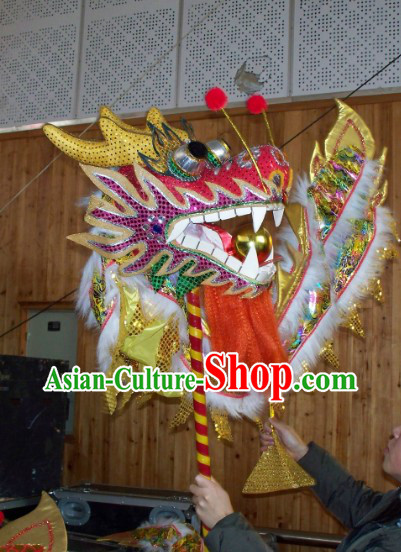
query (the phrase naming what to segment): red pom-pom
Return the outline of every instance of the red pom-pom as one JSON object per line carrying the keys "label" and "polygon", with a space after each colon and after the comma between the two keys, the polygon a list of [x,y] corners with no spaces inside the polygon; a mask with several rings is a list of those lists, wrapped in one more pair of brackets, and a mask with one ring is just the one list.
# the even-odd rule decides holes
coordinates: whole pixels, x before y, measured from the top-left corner
{"label": "red pom-pom", "polygon": [[268,103],[266,99],[261,95],[255,94],[248,98],[246,104],[249,112],[253,114],[259,114],[267,110],[268,106]]}
{"label": "red pom-pom", "polygon": [[218,87],[214,87],[207,92],[205,96],[205,101],[208,108],[213,111],[218,111],[222,109],[226,106],[228,99],[226,93],[222,89]]}

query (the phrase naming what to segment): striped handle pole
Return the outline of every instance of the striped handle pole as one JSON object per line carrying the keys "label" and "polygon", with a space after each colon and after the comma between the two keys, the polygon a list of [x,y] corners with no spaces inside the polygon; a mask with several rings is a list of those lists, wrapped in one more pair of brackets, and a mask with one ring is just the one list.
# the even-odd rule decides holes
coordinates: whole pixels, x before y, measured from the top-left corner
{"label": "striped handle pole", "polygon": [[[208,434],[206,400],[204,385],[197,386],[193,394],[193,400],[196,436],[196,453],[199,473],[210,479],[211,473]],[[187,300],[190,348],[191,362],[192,370],[196,377],[203,377],[204,373],[202,350],[202,332],[199,287],[197,288],[188,293]],[[202,533],[205,538],[208,532],[206,527],[202,525]]]}

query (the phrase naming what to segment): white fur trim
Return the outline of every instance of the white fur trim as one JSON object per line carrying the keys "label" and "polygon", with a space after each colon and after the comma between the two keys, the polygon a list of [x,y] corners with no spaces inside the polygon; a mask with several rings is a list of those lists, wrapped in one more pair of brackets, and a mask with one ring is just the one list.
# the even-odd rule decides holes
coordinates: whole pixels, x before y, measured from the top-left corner
{"label": "white fur trim", "polygon": [[[308,268],[301,286],[281,322],[279,330],[283,341],[293,335],[298,327],[308,300],[308,290],[313,288],[317,282],[328,282],[329,272],[332,279],[338,255],[345,241],[353,232],[353,219],[362,219],[375,189],[375,181],[379,164],[375,161],[367,161],[362,169],[362,174],[351,196],[324,245],[323,249],[317,233],[318,227],[313,199],[307,197],[307,189],[310,185],[306,177],[297,183],[290,201],[303,204],[307,198],[307,208],[312,254]],[[375,221],[376,231],[374,239],[362,263],[358,267],[353,278],[338,301],[332,292],[332,304],[320,321],[311,335],[290,361],[296,377],[303,372],[302,362],[306,361],[311,368],[315,365],[325,341],[332,338],[334,333],[345,317],[351,304],[366,297],[367,293],[367,282],[381,273],[383,263],[376,253],[377,249],[388,245],[392,240],[391,226],[392,220],[390,212],[385,207],[377,207]],[[295,235],[289,227],[280,232],[282,241],[288,241],[294,245]],[[284,267],[287,268],[292,265],[287,251]],[[286,248],[281,247],[280,254],[285,256]]]}
{"label": "white fur trim", "polygon": [[86,263],[82,273],[82,275],[77,296],[76,309],[79,315],[85,319],[88,328],[98,328],[98,323],[92,311],[89,294],[92,284],[93,273],[97,270],[100,274],[101,270],[101,261],[100,257],[97,253],[93,252]]}
{"label": "white fur trim", "polygon": [[261,414],[267,404],[268,392],[261,393],[251,390],[249,395],[243,398],[233,398],[214,392],[206,392],[207,407],[226,411],[232,418],[239,418],[245,416],[252,419]]}

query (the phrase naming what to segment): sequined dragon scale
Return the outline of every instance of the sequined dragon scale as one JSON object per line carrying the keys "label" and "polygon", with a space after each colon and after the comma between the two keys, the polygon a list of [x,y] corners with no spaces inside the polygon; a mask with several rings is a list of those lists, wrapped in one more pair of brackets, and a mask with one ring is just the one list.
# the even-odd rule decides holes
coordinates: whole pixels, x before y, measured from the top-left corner
{"label": "sequined dragon scale", "polygon": [[[217,139],[204,143],[195,138],[188,123],[182,129],[171,127],[156,108],[149,110],[145,128],[131,127],[106,108],[101,109],[99,122],[104,140],[97,142],[81,140],[51,125],[45,125],[44,132],[58,148],[82,163],[82,168],[99,190],[91,197],[85,219],[94,228],[89,232],[70,237],[93,251],[81,280],[79,307],[82,314],[101,329],[98,347],[99,368],[109,373],[121,362],[129,362],[139,370],[148,362],[157,362],[164,371],[190,371],[190,359],[185,295],[194,288],[215,289],[217,294],[230,294],[242,319],[234,320],[231,312],[221,310],[221,324],[215,324],[206,300],[202,314],[203,350],[210,349],[224,322],[235,332],[246,326],[246,316],[251,327],[260,315],[261,297],[272,296],[276,320],[271,322],[297,375],[301,375],[305,367],[314,368],[320,350],[327,358],[327,344],[331,343],[335,329],[355,315],[355,307],[378,279],[385,261],[384,251],[394,251],[393,220],[384,203],[388,184],[382,181],[385,152],[375,161],[375,144],[370,131],[360,117],[342,102],[338,102],[339,117],[325,141],[323,154],[317,143],[312,155],[309,179],[299,179],[292,188],[292,171],[282,152],[268,143],[232,155],[226,143]],[[266,397],[258,393],[230,394],[224,392],[207,394],[208,407],[220,415],[216,427],[222,437],[230,435],[227,416],[257,418],[266,405]],[[271,248],[265,258],[253,247],[261,230],[269,237]],[[185,419],[191,410],[191,400],[185,393],[181,398],[181,411],[172,424]],[[111,411],[126,403],[130,396],[116,393],[107,399]],[[249,249],[244,256],[236,246],[245,226]],[[258,345],[256,335],[248,332],[248,348]],[[269,364],[269,358],[258,359]]]}

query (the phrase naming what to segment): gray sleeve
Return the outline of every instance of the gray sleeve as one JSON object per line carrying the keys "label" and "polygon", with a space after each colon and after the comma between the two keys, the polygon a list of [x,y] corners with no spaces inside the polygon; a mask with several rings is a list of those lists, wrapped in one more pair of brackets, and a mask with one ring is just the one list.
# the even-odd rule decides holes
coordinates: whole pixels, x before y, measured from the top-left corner
{"label": "gray sleeve", "polygon": [[274,552],[272,548],[267,544],[264,541],[242,514],[238,513],[232,513],[221,520],[216,524],[206,537],[205,542],[209,552],[243,552],[247,551],[258,552]]}
{"label": "gray sleeve", "polygon": [[298,463],[311,475],[315,478],[317,483],[313,488],[313,490],[327,509],[342,523],[349,528],[353,528],[382,498],[384,494],[374,491],[365,485],[363,481],[357,481],[330,455],[323,449],[312,442],[308,444],[309,449],[305,456]]}

